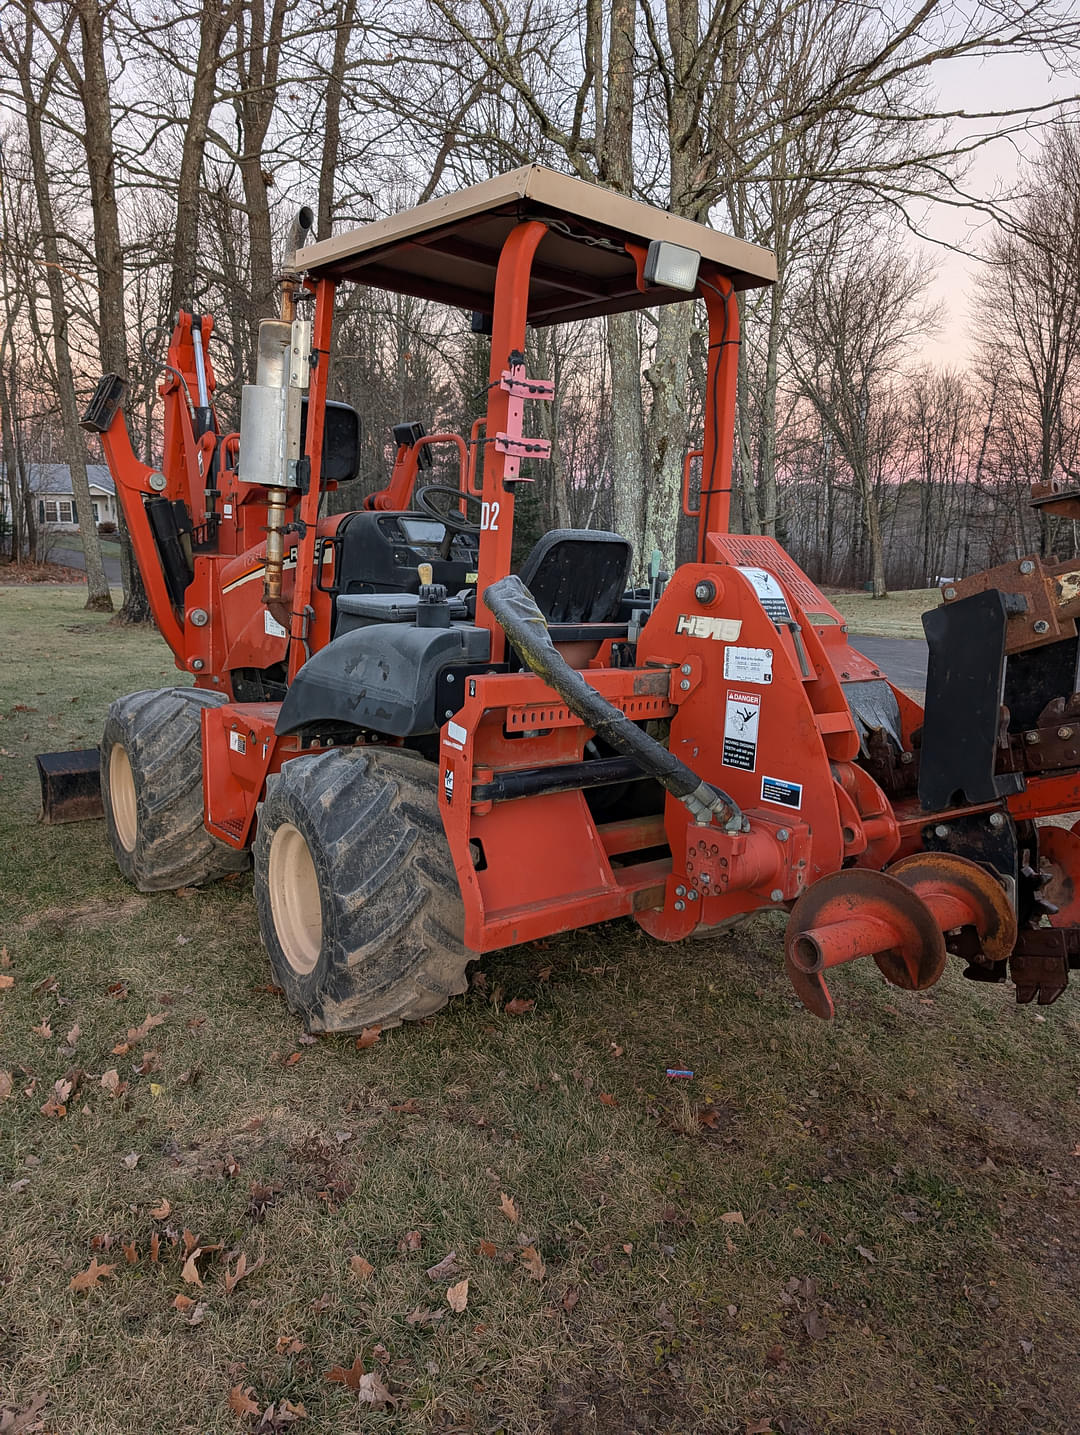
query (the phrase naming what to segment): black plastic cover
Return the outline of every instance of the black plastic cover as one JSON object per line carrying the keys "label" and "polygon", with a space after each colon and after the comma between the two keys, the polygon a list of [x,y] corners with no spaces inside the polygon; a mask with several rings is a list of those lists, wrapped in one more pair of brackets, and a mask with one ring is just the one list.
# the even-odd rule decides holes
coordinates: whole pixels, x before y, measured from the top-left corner
{"label": "black plastic cover", "polygon": [[157,548],[169,597],[174,606],[183,607],[187,587],[193,575],[193,567],[190,557],[190,538],[192,531],[192,523],[185,504],[181,501],[171,501],[161,496],[146,500],[146,510]]}
{"label": "black plastic cover", "polygon": [[546,534],[539,539],[521,566],[520,577],[548,623],[601,623],[614,621],[619,613],[632,561],[632,548],[628,540],[615,533],[589,530],[557,529]]}
{"label": "black plastic cover", "polygon": [[436,711],[437,677],[446,666],[461,662],[484,662],[490,655],[490,636],[488,630],[463,623],[446,628],[419,628],[410,624],[390,622],[374,624],[341,634],[310,658],[295,676],[282,705],[274,731],[280,736],[304,729],[317,730],[321,724],[345,724],[390,736],[406,737],[437,732],[444,716]]}
{"label": "black plastic cover", "polygon": [[929,651],[919,779],[919,800],[924,811],[995,801],[1001,796],[1024,789],[1023,775],[995,772],[1005,668],[1006,609],[1002,593],[994,588],[941,606],[922,615]]}
{"label": "black plastic cover", "polygon": [[[361,453],[361,422],[359,413],[349,405],[338,401],[327,400],[325,407],[321,475],[321,482],[347,482],[356,478],[359,472]],[[306,453],[306,434],[308,399],[305,394],[301,403],[300,447],[302,453]]]}

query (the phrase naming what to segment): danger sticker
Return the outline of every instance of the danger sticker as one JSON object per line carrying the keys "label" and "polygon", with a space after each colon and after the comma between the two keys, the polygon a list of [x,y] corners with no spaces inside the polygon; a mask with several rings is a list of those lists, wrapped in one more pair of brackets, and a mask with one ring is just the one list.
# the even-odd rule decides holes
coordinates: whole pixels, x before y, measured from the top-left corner
{"label": "danger sticker", "polygon": [[791,808],[800,809],[803,789],[802,784],[763,775],[761,783],[761,800]]}
{"label": "danger sticker", "polygon": [[761,699],[760,694],[729,690],[726,697],[725,719],[722,756],[722,765],[751,772],[755,770]]}
{"label": "danger sticker", "polygon": [[730,681],[741,682],[772,683],[773,649],[732,646],[727,647],[724,652],[724,678]]}
{"label": "danger sticker", "polygon": [[242,755],[246,754],[247,743],[244,735],[235,730],[231,730],[229,736],[229,743],[230,749]]}
{"label": "danger sticker", "polygon": [[776,624],[791,623],[791,616],[785,596],[776,578],[766,570],[756,567],[740,567],[739,570],[750,582],[767,616]]}

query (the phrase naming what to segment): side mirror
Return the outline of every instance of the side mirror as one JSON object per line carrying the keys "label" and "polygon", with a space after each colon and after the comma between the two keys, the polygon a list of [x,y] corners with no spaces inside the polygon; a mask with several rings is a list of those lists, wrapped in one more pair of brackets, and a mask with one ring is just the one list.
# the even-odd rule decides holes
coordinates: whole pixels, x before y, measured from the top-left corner
{"label": "side mirror", "polygon": [[[340,483],[350,481],[358,476],[361,456],[361,422],[359,413],[349,405],[341,402],[328,400],[325,407],[321,477],[323,482],[335,481]],[[306,435],[308,400],[306,396],[302,400],[300,436],[301,452],[306,451]]]}

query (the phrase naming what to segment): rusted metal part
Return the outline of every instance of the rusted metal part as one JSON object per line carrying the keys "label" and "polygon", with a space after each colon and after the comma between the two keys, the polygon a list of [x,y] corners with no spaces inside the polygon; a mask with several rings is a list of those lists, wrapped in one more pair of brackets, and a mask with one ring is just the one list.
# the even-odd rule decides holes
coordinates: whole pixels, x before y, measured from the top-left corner
{"label": "rusted metal part", "polygon": [[917,748],[910,751],[901,751],[882,728],[868,733],[865,739],[865,752],[862,759],[862,766],[868,771],[875,781],[891,798],[910,795],[917,791],[920,753]]}
{"label": "rusted metal part", "polygon": [[99,818],[105,815],[101,791],[99,749],[93,749],[37,754],[36,759],[42,794],[42,819],[47,825]]}
{"label": "rusted metal part", "polygon": [[1070,481],[1053,479],[1044,483],[1032,483],[1030,505],[1043,512],[1073,520],[1080,519],[1080,490]]}
{"label": "rusted metal part", "polygon": [[1017,917],[1006,892],[993,872],[973,861],[947,852],[913,853],[890,867],[888,873],[911,888],[926,904],[945,933],[971,926],[978,935],[983,956],[988,963],[1004,960],[1014,950],[1017,934]]}
{"label": "rusted metal part", "polygon": [[1025,1004],[1035,1001],[1040,1005],[1050,1005],[1064,992],[1068,984],[1070,969],[1080,969],[1080,927],[1041,927],[1022,931],[1009,963],[1010,974],[1015,984],[1017,1003]]}
{"label": "rusted metal part", "polygon": [[1005,645],[1006,654],[1052,643],[1076,634],[1076,619],[1080,614],[1080,565],[1074,560],[1060,564],[1046,563],[1038,555],[1030,555],[1020,560],[999,566],[942,587],[943,599],[947,604],[996,587],[1005,595],[1008,615]]}
{"label": "rusted metal part", "polygon": [[1067,829],[1049,825],[1038,828],[1039,875],[1043,880],[1039,883],[1038,900],[1052,927],[1061,928],[1080,927],[1080,835]]}
{"label": "rusted metal part", "polygon": [[801,1000],[812,1013],[829,1020],[834,1014],[834,1005],[822,974],[826,969],[863,956],[872,956],[889,982],[908,990],[920,990],[939,980],[947,957],[942,931],[930,909],[907,885],[883,872],[854,868],[820,878],[793,907],[785,935],[785,967]]}

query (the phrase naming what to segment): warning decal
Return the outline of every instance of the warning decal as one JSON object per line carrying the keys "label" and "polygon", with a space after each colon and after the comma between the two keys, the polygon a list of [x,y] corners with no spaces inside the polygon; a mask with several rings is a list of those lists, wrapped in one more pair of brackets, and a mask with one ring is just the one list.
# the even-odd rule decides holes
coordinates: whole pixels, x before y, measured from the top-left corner
{"label": "warning decal", "polygon": [[755,770],[761,702],[760,694],[727,690],[722,758],[723,765],[751,772]]}
{"label": "warning decal", "polygon": [[724,678],[730,681],[742,682],[771,683],[773,649],[744,647],[731,645],[724,649]]}
{"label": "warning decal", "polygon": [[774,777],[763,776],[761,784],[761,800],[796,809],[801,809],[803,785]]}
{"label": "warning decal", "polygon": [[737,570],[745,576],[753,587],[766,614],[776,624],[791,623],[791,616],[785,596],[777,580],[772,574],[761,568],[740,566]]}

